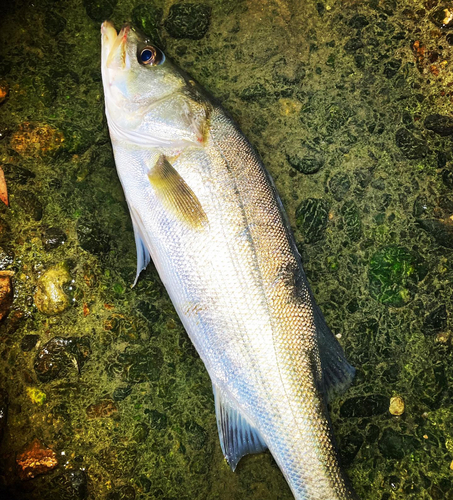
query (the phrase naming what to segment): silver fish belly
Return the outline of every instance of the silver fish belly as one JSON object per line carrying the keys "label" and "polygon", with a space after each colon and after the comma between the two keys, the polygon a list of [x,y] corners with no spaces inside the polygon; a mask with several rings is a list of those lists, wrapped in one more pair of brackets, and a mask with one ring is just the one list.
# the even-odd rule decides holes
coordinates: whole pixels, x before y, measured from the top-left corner
{"label": "silver fish belly", "polygon": [[297,500],[348,500],[356,497],[339,465],[326,405],[328,395],[348,387],[354,374],[339,344],[326,325],[310,291],[284,210],[271,180],[254,150],[231,119],[203,91],[144,38],[126,25],[118,35],[112,25],[106,22],[102,28],[102,67],[107,116],[117,169],[131,213],[137,248],[137,276],[152,258],[177,312],[211,377],[215,398],[215,407],[222,450],[233,471],[242,456],[269,448]]}

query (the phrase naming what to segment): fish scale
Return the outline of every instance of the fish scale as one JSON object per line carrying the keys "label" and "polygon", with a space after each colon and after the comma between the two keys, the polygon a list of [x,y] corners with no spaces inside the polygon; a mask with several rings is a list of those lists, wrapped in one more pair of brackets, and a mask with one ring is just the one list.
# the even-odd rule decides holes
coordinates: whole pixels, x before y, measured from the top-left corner
{"label": "fish scale", "polygon": [[102,28],[102,68],[107,118],[118,172],[131,213],[137,245],[137,276],[151,257],[179,316],[207,369],[213,384],[217,420],[222,450],[233,471],[243,455],[269,448],[297,500],[350,500],[356,497],[340,467],[327,411],[327,396],[350,385],[355,370],[346,361],[341,347],[327,327],[310,291],[283,207],[270,178],[252,147],[231,119],[196,84],[164,57],[153,65],[140,60],[141,51],[151,43],[126,26],[118,35],[112,25],[106,22]]}

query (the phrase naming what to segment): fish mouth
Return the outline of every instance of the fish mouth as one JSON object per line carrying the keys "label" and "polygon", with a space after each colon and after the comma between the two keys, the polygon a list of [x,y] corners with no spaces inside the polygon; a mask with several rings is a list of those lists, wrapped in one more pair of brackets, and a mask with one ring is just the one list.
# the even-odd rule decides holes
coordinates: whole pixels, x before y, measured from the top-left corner
{"label": "fish mouth", "polygon": [[125,24],[119,32],[117,32],[113,24],[109,21],[105,21],[101,26],[102,44],[102,52],[104,63],[107,68],[116,68],[121,67],[121,69],[125,69],[127,62],[126,43],[131,27],[129,24]]}

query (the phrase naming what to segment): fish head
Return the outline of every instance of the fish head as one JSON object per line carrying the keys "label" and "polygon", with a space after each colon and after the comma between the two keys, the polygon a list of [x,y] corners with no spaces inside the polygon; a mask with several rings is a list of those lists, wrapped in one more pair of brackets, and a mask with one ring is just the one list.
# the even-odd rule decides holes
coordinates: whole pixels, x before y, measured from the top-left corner
{"label": "fish head", "polygon": [[146,117],[152,113],[157,104],[168,97],[175,95],[186,85],[186,80],[182,74],[165,56],[163,52],[144,35],[130,25],[126,23],[118,33],[111,22],[105,21],[101,28],[102,52],[102,74],[107,118],[112,139],[116,136],[124,139],[128,137],[135,142],[142,142],[149,139],[149,121]]}

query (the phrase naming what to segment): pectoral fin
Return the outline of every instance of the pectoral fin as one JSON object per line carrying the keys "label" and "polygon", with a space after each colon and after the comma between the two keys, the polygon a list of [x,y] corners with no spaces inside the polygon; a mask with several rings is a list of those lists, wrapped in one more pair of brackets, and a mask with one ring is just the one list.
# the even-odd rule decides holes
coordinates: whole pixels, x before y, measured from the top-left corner
{"label": "pectoral fin", "polygon": [[164,155],[161,155],[153,167],[148,174],[149,181],[155,190],[156,194],[165,208],[179,219],[195,229],[201,229],[207,225],[208,221],[207,217],[198,199],[192,190]]}
{"label": "pectoral fin", "polygon": [[234,471],[240,459],[248,454],[260,453],[268,448],[257,430],[240,412],[221,389],[213,383],[213,389],[215,400],[215,406],[218,429],[222,451],[230,467]]}

